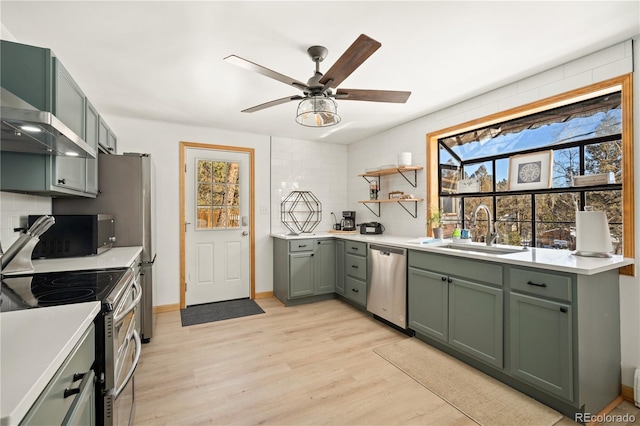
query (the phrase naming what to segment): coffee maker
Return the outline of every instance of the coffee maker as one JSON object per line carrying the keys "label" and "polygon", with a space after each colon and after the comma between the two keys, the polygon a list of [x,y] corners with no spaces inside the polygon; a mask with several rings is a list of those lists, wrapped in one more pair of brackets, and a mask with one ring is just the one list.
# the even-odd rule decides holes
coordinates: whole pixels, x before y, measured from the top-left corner
{"label": "coffee maker", "polygon": [[341,221],[341,227],[343,231],[354,231],[356,228],[356,212],[354,211],[343,211],[342,214],[343,218]]}

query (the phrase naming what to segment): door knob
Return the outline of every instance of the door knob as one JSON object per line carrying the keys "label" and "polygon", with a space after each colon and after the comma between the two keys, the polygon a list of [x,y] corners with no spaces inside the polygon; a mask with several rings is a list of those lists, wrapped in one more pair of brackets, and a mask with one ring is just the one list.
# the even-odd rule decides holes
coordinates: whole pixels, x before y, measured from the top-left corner
{"label": "door knob", "polygon": [[247,236],[249,233],[247,231],[243,231],[242,234],[242,236]]}

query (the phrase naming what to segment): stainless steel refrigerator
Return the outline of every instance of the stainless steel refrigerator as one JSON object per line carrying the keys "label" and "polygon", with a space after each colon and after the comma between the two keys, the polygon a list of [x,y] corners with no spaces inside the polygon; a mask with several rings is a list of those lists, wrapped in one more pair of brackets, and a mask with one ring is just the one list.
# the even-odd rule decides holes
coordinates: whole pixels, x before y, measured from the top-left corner
{"label": "stainless steel refrigerator", "polygon": [[141,335],[143,342],[148,342],[153,335],[152,303],[153,295],[153,267],[156,255],[152,237],[153,233],[152,213],[153,209],[152,183],[153,165],[149,154],[127,153],[123,155],[114,155],[100,154],[98,161],[98,181],[99,193],[95,199],[83,198],[57,198],[53,200],[53,215],[58,214],[113,214],[115,222],[115,246],[142,246],[142,261],[140,267],[140,278],[143,295],[141,307]]}

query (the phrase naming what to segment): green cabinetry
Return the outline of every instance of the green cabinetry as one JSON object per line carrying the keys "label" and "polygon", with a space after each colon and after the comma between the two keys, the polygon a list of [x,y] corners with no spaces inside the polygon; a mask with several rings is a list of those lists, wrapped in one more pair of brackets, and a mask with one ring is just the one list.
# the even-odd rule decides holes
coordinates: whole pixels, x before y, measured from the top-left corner
{"label": "green cabinetry", "polygon": [[619,281],[617,269],[590,275],[583,275],[501,263],[499,259],[486,262],[410,249],[409,254],[408,289],[409,327],[417,337],[460,359],[561,412],[571,418],[577,413],[598,413],[620,394],[620,344]]}
{"label": "green cabinetry", "polygon": [[340,295],[344,295],[345,291],[345,240],[335,240],[335,289],[336,293]]}
{"label": "green cabinetry", "polygon": [[367,285],[367,243],[351,241],[345,241],[345,262],[344,266],[345,272],[345,282],[344,297],[362,307],[366,307]]}
{"label": "green cabinetry", "polygon": [[274,295],[286,305],[305,303],[334,297],[336,272],[335,253],[335,241],[331,239],[308,239],[284,240],[275,238],[274,243]]}
{"label": "green cabinetry", "polygon": [[[0,57],[0,83],[2,87],[41,111],[49,111],[97,153],[101,126],[107,128],[105,144],[114,147],[111,151],[105,148],[106,152],[115,152],[115,137],[69,72],[51,50],[7,41],[1,41]],[[2,152],[2,174],[0,182],[0,190],[26,192],[40,195],[61,196],[68,196],[72,195],[94,197],[97,193],[97,159],[8,152]]]}
{"label": "green cabinetry", "polygon": [[[409,296],[409,328],[420,334],[433,338],[481,361],[498,368],[503,368],[503,309],[502,266],[430,254],[422,252],[410,251],[409,256],[408,292]],[[446,271],[456,271],[450,274]]]}

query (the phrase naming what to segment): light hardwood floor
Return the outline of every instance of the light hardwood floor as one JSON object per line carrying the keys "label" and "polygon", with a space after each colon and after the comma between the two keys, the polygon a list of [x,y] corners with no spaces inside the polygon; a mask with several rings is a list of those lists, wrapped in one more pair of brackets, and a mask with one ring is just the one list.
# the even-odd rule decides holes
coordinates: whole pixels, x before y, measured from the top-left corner
{"label": "light hardwood floor", "polygon": [[[339,300],[334,300],[287,308],[274,298],[257,300],[265,314],[182,328],[179,311],[156,314],[155,336],[150,343],[143,346],[143,355],[135,375],[136,397],[135,425],[258,424],[287,425],[315,424],[320,425],[396,425],[407,424],[436,425],[476,425],[473,421],[373,352],[376,347],[409,338]],[[563,425],[573,423],[564,418]]]}

